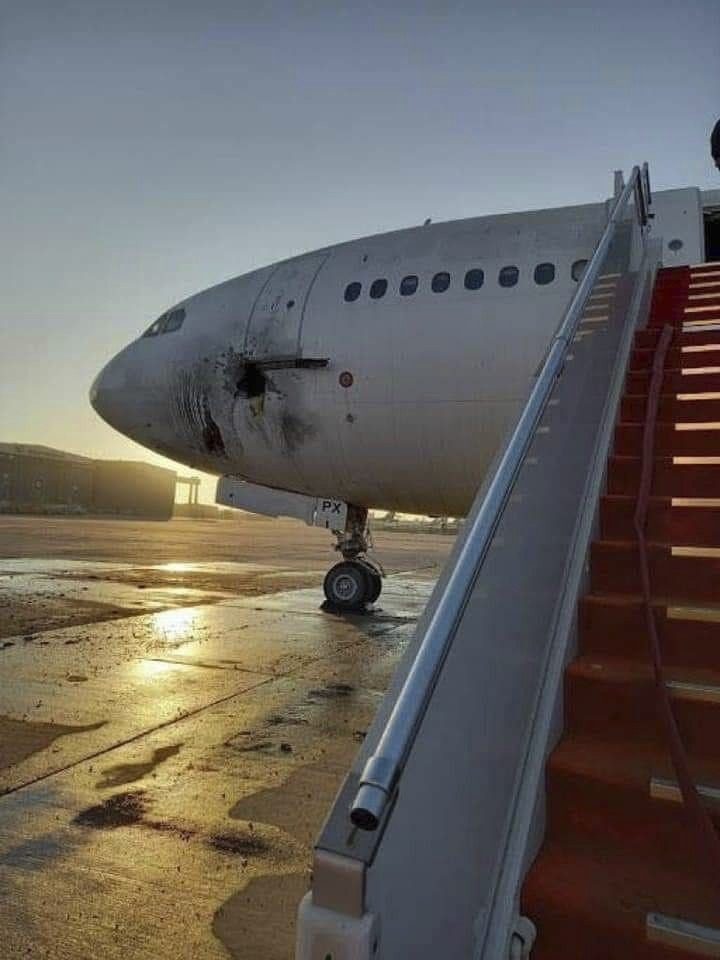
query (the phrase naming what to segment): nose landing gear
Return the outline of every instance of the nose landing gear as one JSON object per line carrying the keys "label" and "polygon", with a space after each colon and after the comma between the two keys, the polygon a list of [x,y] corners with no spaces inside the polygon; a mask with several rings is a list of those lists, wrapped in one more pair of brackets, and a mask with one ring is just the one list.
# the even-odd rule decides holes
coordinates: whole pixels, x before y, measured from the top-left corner
{"label": "nose landing gear", "polygon": [[342,553],[344,559],[331,568],[324,579],[324,591],[328,605],[334,609],[347,611],[354,610],[364,610],[368,604],[374,603],[380,595],[382,587],[382,569],[364,555],[371,544],[367,509],[349,506],[344,531],[333,530],[338,542],[334,548]]}

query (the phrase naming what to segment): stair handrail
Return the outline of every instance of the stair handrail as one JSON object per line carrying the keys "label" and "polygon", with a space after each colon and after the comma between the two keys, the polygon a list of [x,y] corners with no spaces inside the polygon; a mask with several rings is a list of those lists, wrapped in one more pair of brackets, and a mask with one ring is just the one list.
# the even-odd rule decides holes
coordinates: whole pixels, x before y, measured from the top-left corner
{"label": "stair handrail", "polygon": [[635,214],[642,228],[646,227],[650,213],[649,179],[646,164],[642,168],[635,166],[613,209],[593,255],[564,314],[518,421],[500,459],[483,501],[473,519],[466,526],[456,560],[421,640],[416,654],[374,751],[364,766],[350,811],[350,819],[355,826],[370,831],[377,829],[398,786],[408,756],[431,699],[466,604],[543,411],[564,364],[568,348],[575,334],[587,300],[603,267],[605,256],[632,196],[635,202]]}

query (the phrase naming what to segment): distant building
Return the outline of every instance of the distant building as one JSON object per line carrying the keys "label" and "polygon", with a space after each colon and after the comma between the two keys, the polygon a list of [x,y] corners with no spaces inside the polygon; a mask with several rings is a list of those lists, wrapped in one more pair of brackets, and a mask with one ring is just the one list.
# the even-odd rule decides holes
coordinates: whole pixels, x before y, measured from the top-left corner
{"label": "distant building", "polygon": [[95,465],[93,492],[93,511],[99,513],[167,520],[172,516],[175,497],[176,475],[174,471],[141,462],[129,461],[110,461],[96,460]]}
{"label": "distant building", "polygon": [[0,509],[4,510],[36,512],[43,512],[47,506],[63,506],[70,511],[84,512],[91,508],[93,491],[94,463],[92,459],[63,452],[45,446],[5,443],[0,443]]}
{"label": "distant building", "polygon": [[169,519],[173,514],[176,472],[142,462],[96,460],[38,445],[0,443],[0,513],[61,513],[100,514],[151,519]]}

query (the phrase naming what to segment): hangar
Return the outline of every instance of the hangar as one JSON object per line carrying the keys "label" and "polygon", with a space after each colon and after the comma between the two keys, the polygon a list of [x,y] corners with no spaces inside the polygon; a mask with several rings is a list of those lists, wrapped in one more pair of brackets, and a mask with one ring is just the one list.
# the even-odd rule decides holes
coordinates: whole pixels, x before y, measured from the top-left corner
{"label": "hangar", "polygon": [[94,514],[162,520],[172,517],[175,496],[176,475],[174,471],[138,461],[116,461],[96,460],[41,445],[14,443],[0,443],[0,513],[65,513]]}

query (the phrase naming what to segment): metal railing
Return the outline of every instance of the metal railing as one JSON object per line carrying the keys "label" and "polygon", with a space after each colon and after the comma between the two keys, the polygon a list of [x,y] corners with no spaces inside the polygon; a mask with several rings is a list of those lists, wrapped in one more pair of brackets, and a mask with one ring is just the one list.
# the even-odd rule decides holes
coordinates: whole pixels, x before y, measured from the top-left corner
{"label": "metal railing", "polygon": [[397,787],[418,730],[428,707],[468,599],[539,421],[558,377],[563,369],[568,347],[575,335],[588,298],[599,277],[609,248],[630,201],[634,201],[636,218],[642,229],[647,225],[651,200],[648,167],[645,163],[642,168],[634,167],[626,185],[615,203],[600,241],[557,330],[518,422],[503,452],[483,502],[467,530],[455,564],[374,752],[365,765],[350,812],[350,819],[355,826],[371,831],[376,829]]}

